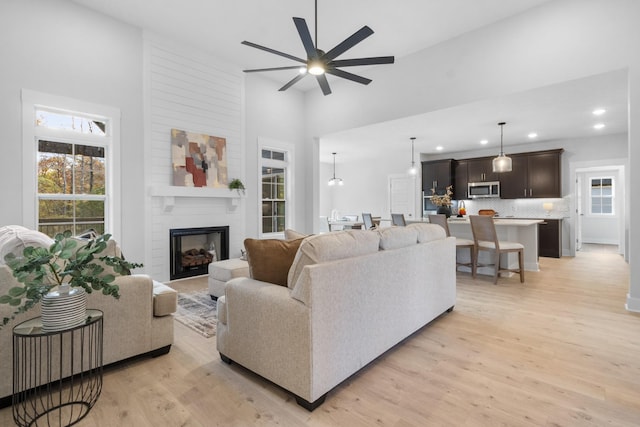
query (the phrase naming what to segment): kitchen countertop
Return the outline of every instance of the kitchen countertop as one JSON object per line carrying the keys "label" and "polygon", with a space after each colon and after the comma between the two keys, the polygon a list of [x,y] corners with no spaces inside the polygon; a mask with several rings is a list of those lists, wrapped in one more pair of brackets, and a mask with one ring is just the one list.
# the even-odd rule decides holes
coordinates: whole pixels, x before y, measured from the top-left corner
{"label": "kitchen countertop", "polygon": [[[518,226],[522,227],[537,224],[544,222],[544,219],[525,219],[511,218],[495,217],[494,222],[496,226]],[[469,217],[460,218],[456,217],[451,217],[448,221],[450,225],[453,224],[469,224]]]}

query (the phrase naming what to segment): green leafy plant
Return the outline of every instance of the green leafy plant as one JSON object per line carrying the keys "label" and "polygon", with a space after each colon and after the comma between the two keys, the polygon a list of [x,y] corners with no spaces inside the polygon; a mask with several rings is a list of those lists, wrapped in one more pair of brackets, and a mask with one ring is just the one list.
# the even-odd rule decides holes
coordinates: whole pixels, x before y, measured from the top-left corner
{"label": "green leafy plant", "polygon": [[[111,235],[107,234],[98,236],[79,246],[79,240],[74,238],[69,230],[55,235],[53,244],[49,248],[29,246],[25,248],[21,257],[11,253],[5,256],[5,260],[17,281],[25,285],[10,288],[6,295],[0,296],[0,304],[7,304],[16,308],[11,318],[3,318],[2,327],[18,314],[26,312],[42,300],[44,296],[54,288],[67,284],[72,287],[81,287],[88,293],[99,291],[116,299],[120,297],[118,285],[113,285],[116,275],[130,275],[133,268],[142,267],[142,264],[131,263],[118,256],[97,256],[106,249]],[[113,273],[105,270],[104,265],[112,267]]]}
{"label": "green leafy plant", "polygon": [[230,180],[228,187],[231,190],[236,189],[239,195],[242,191],[242,194],[245,194],[245,187],[241,180],[237,178]]}

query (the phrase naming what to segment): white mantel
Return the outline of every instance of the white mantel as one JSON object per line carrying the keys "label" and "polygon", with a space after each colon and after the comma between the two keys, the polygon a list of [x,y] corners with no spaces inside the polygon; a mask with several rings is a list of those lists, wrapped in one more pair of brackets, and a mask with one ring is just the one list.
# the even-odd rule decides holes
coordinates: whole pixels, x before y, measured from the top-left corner
{"label": "white mantel", "polygon": [[171,212],[176,204],[175,198],[202,198],[227,199],[229,202],[228,207],[230,211],[234,210],[238,205],[239,200],[246,196],[235,190],[231,190],[227,188],[195,187],[167,186],[159,186],[151,186],[149,193],[152,197],[158,197],[162,198],[162,208],[164,212]]}

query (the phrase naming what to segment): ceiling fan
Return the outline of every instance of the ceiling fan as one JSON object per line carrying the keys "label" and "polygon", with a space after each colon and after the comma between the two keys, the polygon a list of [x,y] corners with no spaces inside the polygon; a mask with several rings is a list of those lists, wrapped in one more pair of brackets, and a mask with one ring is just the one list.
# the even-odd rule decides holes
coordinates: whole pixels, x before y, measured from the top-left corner
{"label": "ceiling fan", "polygon": [[263,46],[247,41],[241,41],[242,44],[262,50],[296,61],[305,65],[298,65],[270,68],[243,70],[245,72],[255,72],[289,70],[298,70],[299,74],[278,90],[285,91],[310,73],[315,76],[325,96],[332,93],[325,74],[329,74],[366,85],[373,80],[339,69],[338,67],[362,66],[394,63],[394,56],[389,56],[336,60],[336,58],[374,33],[372,29],[366,25],[347,38],[332,49],[327,52],[317,48],[317,0],[315,0],[315,45],[304,18],[292,17],[307,55],[306,59],[301,58]]}

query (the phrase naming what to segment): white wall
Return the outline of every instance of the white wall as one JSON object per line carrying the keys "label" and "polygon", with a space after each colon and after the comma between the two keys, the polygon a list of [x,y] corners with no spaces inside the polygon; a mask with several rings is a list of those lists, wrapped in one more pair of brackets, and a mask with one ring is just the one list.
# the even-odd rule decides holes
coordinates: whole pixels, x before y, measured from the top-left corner
{"label": "white wall", "polygon": [[35,1],[3,0],[0,4],[0,54],[2,60],[0,86],[0,124],[4,132],[0,142],[2,153],[0,157],[0,197],[2,204],[0,211],[0,225],[19,224],[32,228],[36,225],[23,223],[22,204],[24,198],[34,198],[33,190],[22,188],[21,127],[21,106],[20,93],[23,88],[40,92],[68,97],[116,108],[121,111],[121,157],[118,161],[122,177],[122,210],[121,214],[122,236],[114,236],[121,244],[128,259],[140,262],[144,260],[144,217],[139,213],[144,211],[144,164],[142,92],[142,36],[140,30],[79,6],[72,2],[59,0]]}
{"label": "white wall", "polygon": [[[239,178],[246,184],[244,173],[243,112],[243,78],[240,69],[220,61],[216,58],[184,45],[176,44],[157,35],[146,33],[144,43],[145,123],[146,183],[147,195],[152,188],[160,189],[147,196],[146,205],[148,248],[146,262],[149,271],[156,280],[168,281],[170,277],[170,250],[169,229],[182,228],[229,226],[229,257],[239,257],[245,235],[245,200],[240,200],[237,207],[231,204],[230,199],[208,191],[198,191],[198,197],[192,197],[192,193],[167,197],[163,190],[173,185],[173,174],[171,160],[171,128],[226,138],[227,179]],[[224,187],[219,190],[226,196],[232,192]]]}
{"label": "white wall", "polygon": [[263,138],[288,143],[294,145],[295,156],[294,163],[294,208],[295,216],[290,227],[300,230],[304,230],[306,226],[305,220],[306,216],[307,188],[307,182],[313,177],[305,166],[307,156],[311,155],[310,144],[305,144],[304,133],[305,124],[304,111],[304,96],[299,90],[291,89],[284,92],[279,92],[277,83],[255,74],[247,74],[245,78],[246,123],[245,152],[247,195],[245,202],[247,212],[246,237],[258,238],[259,220],[261,188],[257,186],[259,181],[258,170],[258,139]]}
{"label": "white wall", "polygon": [[327,182],[333,174],[333,164],[323,163],[320,185],[320,199],[323,203],[320,216],[330,216],[331,211],[335,209],[342,215],[347,214],[352,214],[361,216],[363,212],[368,212],[375,216],[381,216],[385,218],[390,218],[388,183],[388,175],[405,173],[408,168],[409,164],[398,159],[388,157],[342,162],[338,154],[336,161],[336,176],[344,180],[344,186],[328,186]]}

